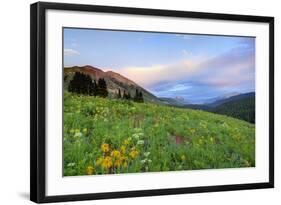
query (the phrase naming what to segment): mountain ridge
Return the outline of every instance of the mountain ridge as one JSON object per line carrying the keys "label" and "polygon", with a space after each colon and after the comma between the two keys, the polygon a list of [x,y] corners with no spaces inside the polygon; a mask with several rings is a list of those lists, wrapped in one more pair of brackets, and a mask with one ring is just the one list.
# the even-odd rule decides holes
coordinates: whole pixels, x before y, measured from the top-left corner
{"label": "mountain ridge", "polygon": [[97,81],[101,78],[102,78],[106,81],[109,94],[109,97],[113,97],[117,95],[119,90],[120,90],[122,94],[123,92],[130,93],[131,96],[134,97],[137,90],[142,92],[145,102],[149,102],[163,104],[160,99],[159,99],[154,95],[133,81],[122,75],[113,71],[104,71],[101,69],[88,65],[84,65],[86,66],[79,66],[65,67],[64,70],[64,82],[65,89],[67,88],[70,81],[73,77],[76,72],[78,72],[89,75],[90,76],[92,80],[96,80]]}

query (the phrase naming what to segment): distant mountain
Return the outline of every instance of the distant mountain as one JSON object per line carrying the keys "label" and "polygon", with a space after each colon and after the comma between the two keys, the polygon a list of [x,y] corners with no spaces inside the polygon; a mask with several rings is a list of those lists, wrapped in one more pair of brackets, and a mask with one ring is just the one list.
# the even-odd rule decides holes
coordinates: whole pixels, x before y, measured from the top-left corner
{"label": "distant mountain", "polygon": [[198,110],[203,110],[215,113],[229,116],[247,121],[253,123],[255,122],[255,92],[251,92],[249,93],[239,94],[237,95],[222,99],[221,99],[209,104],[191,104],[185,105],[182,107]]}
{"label": "distant mountain", "polygon": [[217,106],[210,109],[209,111],[213,112],[214,113],[221,114],[229,116],[247,121],[253,123],[255,123],[255,93],[248,93],[246,94],[237,96],[236,98],[231,98],[231,100],[223,103]]}
{"label": "distant mountain", "polygon": [[130,93],[131,96],[134,97],[137,89],[143,93],[143,97],[145,102],[147,102],[158,103],[163,104],[161,100],[160,100],[155,96],[137,84],[133,81],[123,76],[122,75],[112,71],[109,71],[105,72],[98,68],[91,66],[88,65],[84,66],[80,66],[82,67],[77,66],[64,68],[64,88],[67,89],[70,81],[73,77],[76,72],[78,72],[89,75],[92,79],[98,81],[98,79],[102,78],[106,80],[107,85],[107,89],[109,93],[109,97],[112,97],[117,96],[118,92],[119,88],[122,94],[125,90],[125,92]]}
{"label": "distant mountain", "polygon": [[203,104],[209,104],[213,103],[217,101],[223,100],[240,94],[242,93],[234,92],[230,92],[232,93],[227,93],[223,95],[208,99],[209,100],[205,100]]}
{"label": "distant mountain", "polygon": [[169,98],[161,97],[163,98],[159,98],[164,104],[172,106],[178,106],[180,107],[185,105],[187,103],[181,99],[175,98]]}
{"label": "distant mountain", "polygon": [[232,101],[241,99],[250,97],[254,97],[255,95],[255,93],[253,92],[248,93],[240,94],[229,97],[215,101],[215,102],[207,104],[208,106],[212,107],[216,107],[227,102],[231,102]]}

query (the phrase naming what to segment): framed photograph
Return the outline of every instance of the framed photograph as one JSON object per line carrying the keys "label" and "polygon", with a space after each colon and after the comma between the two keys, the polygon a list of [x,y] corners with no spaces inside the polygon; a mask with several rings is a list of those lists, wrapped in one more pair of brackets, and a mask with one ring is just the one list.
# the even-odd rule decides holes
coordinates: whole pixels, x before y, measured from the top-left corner
{"label": "framed photograph", "polygon": [[166,10],[39,2],[31,5],[31,171],[30,184],[31,200],[37,203],[175,194],[267,188],[274,188],[274,17],[222,14]]}

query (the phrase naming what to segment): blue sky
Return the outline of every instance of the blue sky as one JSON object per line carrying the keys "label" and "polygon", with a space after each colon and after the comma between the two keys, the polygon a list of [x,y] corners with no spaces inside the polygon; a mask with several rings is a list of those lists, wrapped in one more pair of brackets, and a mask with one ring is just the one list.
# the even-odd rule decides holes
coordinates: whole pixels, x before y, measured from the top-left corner
{"label": "blue sky", "polygon": [[87,65],[91,65],[99,68],[105,71],[111,70],[119,73],[132,80],[159,97],[181,97],[191,103],[203,103],[217,97],[231,93],[240,93],[251,92],[255,90],[255,38],[249,37],[179,34],[161,33],[101,30],[89,29],[69,29],[64,28],[64,66],[67,67],[76,65],[80,66]]}

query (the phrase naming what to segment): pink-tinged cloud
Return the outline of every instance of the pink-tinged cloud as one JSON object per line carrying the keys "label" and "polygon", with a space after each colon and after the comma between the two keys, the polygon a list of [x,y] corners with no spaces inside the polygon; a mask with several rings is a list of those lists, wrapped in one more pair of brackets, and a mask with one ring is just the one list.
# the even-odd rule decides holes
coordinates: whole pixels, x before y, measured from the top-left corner
{"label": "pink-tinged cloud", "polygon": [[64,48],[64,55],[67,56],[72,56],[79,55],[81,54],[77,51],[73,49],[68,48]]}
{"label": "pink-tinged cloud", "polygon": [[198,69],[201,69],[197,66],[198,62],[188,60],[190,61],[183,61],[175,64],[167,65],[156,65],[145,67],[127,67],[119,69],[118,72],[131,79],[132,79],[139,84],[145,87],[149,87],[160,82],[172,81],[176,81],[185,79],[187,76],[191,76],[197,73],[198,73]]}
{"label": "pink-tinged cloud", "polygon": [[195,82],[211,86],[222,87],[240,86],[246,83],[252,83],[254,86],[255,74],[255,59],[254,52],[249,52],[239,48],[230,50],[229,52],[212,58],[206,59],[196,59],[178,62],[178,63],[167,65],[158,65],[146,67],[129,67],[121,68],[118,72],[137,82],[139,84],[146,88],[150,88],[159,83],[164,82],[169,82],[186,81]]}

